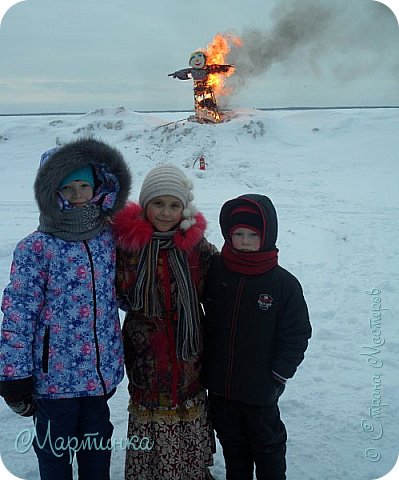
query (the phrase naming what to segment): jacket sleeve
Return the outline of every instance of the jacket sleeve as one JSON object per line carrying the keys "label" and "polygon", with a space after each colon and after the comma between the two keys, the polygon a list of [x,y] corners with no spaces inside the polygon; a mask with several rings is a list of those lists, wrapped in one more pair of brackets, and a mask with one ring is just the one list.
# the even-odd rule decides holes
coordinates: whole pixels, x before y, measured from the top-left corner
{"label": "jacket sleeve", "polygon": [[308,309],[303,294],[302,287],[296,278],[291,276],[283,287],[282,292],[282,303],[278,317],[276,331],[276,340],[273,351],[272,371],[280,377],[287,379],[293,377],[299,365],[304,358],[304,354],[308,345],[308,341],[311,336],[311,326],[309,318]]}
{"label": "jacket sleeve", "polygon": [[168,76],[172,76],[173,78],[177,78],[180,80],[187,80],[191,78],[191,68],[185,68],[187,69],[182,69],[174,72],[168,75]]}
{"label": "jacket sleeve", "polygon": [[227,64],[212,64],[208,66],[207,65],[207,69],[210,74],[226,73],[232,68],[234,68],[233,65]]}
{"label": "jacket sleeve", "polygon": [[116,260],[116,288],[118,307],[125,312],[131,310],[129,299],[129,293],[134,287],[136,279],[136,271],[135,269],[137,257],[136,255],[131,255],[117,247]]}
{"label": "jacket sleeve", "polygon": [[18,244],[14,252],[13,260],[11,265],[10,282],[4,290],[2,304],[2,309],[4,316],[1,328],[0,353],[0,394],[3,396],[29,393],[33,391],[32,370],[32,347],[35,325],[44,303],[44,297],[48,275],[48,256],[44,255],[45,246],[43,238],[32,234]]}
{"label": "jacket sleeve", "polygon": [[204,238],[200,244],[199,256],[200,272],[200,277],[197,289],[200,301],[202,301],[205,281],[207,277],[213,255],[217,253],[217,249],[215,245],[214,245],[209,242]]}

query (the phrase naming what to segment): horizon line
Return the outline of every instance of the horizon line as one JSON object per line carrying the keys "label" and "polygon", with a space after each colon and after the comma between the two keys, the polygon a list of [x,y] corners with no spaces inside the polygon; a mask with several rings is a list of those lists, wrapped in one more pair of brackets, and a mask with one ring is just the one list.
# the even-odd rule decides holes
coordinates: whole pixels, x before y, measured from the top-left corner
{"label": "horizon line", "polygon": [[[302,106],[280,107],[250,107],[251,109],[263,111],[290,110],[324,110],[347,109],[392,109],[399,108],[399,105],[370,105],[366,106]],[[23,113],[0,113],[0,117],[15,116],[40,116],[63,115],[82,115],[87,114],[96,110],[95,108],[94,110],[78,112],[45,112]],[[131,110],[131,112],[140,113],[177,113],[194,112],[190,109],[169,109],[167,110]],[[224,109],[221,111],[230,111],[236,109]],[[99,107],[96,109],[107,108],[112,108],[114,107]],[[248,108],[246,107],[238,107],[241,108]],[[115,108],[121,108],[120,106]]]}

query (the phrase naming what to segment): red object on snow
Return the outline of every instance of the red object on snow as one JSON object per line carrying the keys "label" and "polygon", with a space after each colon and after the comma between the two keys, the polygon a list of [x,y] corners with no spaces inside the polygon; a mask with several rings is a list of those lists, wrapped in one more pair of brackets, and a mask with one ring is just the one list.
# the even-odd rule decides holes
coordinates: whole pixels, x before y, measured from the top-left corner
{"label": "red object on snow", "polygon": [[199,168],[200,170],[204,170],[206,169],[206,165],[204,157],[201,155],[199,159]]}

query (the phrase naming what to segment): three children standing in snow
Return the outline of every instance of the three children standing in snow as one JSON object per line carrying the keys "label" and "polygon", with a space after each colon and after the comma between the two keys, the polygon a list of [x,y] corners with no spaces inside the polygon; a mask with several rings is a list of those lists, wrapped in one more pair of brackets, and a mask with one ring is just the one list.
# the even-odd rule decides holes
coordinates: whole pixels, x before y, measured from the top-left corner
{"label": "three children standing in snow", "polygon": [[[115,263],[114,245],[105,215],[113,215],[113,233],[117,246],[117,289],[121,308],[127,312],[123,327],[124,354],[130,394],[128,437],[150,437],[154,443],[152,451],[126,450],[125,479],[211,479],[209,468],[215,448],[206,392],[208,388],[212,422],[224,451],[227,479],[252,479],[254,464],[258,479],[285,480],[285,454],[286,434],[277,405],[278,397],[302,360],[311,332],[307,309],[298,280],[277,264],[277,218],[271,201],[262,195],[245,195],[225,203],[221,210],[220,223],[225,242],[220,255],[204,236],[206,221],[193,205],[192,184],[180,169],[172,165],[156,166],[144,179],[138,203],[131,203],[121,210],[129,192],[130,174],[118,151],[99,141],[83,140],[66,145],[49,156],[36,177],[35,190],[41,214],[39,230],[20,242],[15,251],[10,283],[4,293],[2,335],[0,354],[0,393],[16,412],[26,416],[34,413],[38,435],[50,420],[55,437],[97,432],[106,440],[113,433],[106,401],[122,377],[123,363],[114,287]],[[103,451],[78,451],[79,478],[109,478],[109,456]],[[71,478],[71,466],[36,447],[41,478]]]}

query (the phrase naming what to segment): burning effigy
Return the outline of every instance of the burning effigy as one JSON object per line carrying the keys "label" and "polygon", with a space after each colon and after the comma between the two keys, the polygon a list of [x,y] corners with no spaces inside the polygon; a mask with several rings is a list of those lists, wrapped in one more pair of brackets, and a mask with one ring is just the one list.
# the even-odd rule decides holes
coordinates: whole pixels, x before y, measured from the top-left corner
{"label": "burning effigy", "polygon": [[229,41],[239,42],[239,39],[231,36],[227,38],[218,33],[210,45],[208,45],[207,50],[198,50],[191,54],[189,61],[189,68],[178,70],[167,75],[180,80],[187,80],[192,79],[194,86],[194,96],[195,118],[199,123],[216,123],[222,121],[223,116],[218,107],[216,99],[217,95],[222,95],[226,93],[224,86],[224,79],[233,74],[235,69],[233,65],[224,63],[225,57],[230,50]]}

